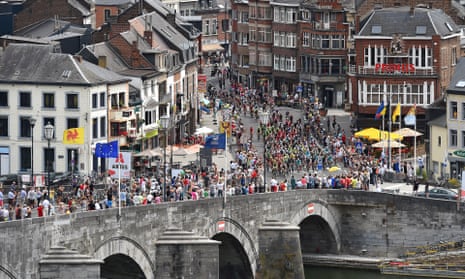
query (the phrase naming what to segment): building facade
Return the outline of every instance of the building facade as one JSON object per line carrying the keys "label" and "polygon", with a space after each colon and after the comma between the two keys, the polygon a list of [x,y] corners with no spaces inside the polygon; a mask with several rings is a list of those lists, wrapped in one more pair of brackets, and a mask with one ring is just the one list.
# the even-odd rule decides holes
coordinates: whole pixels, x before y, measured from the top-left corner
{"label": "building facade", "polygon": [[[105,142],[109,139],[121,141],[125,138],[119,133],[115,134],[109,123],[109,107],[116,104],[121,107],[126,107],[128,101],[129,79],[94,65],[77,56],[53,52],[53,46],[46,46],[22,44],[10,44],[4,51],[0,61],[0,102],[1,138],[1,174],[29,174],[33,171],[35,176],[48,171],[50,167],[55,172],[77,172],[90,173],[98,168],[98,162],[93,159],[93,149],[96,142]],[[84,127],[84,144],[63,144],[62,138],[66,129]],[[49,149],[45,138],[44,127],[49,123],[55,127],[54,138]],[[31,125],[30,118],[36,119],[35,125]],[[126,120],[124,129],[128,129],[129,124]]]}
{"label": "building facade", "polygon": [[386,119],[390,119],[394,106],[400,103],[402,107],[401,115],[405,115],[412,106],[416,105],[417,121],[417,129],[425,131],[425,108],[444,96],[447,87],[454,71],[460,51],[460,30],[450,17],[440,10],[435,9],[408,7],[398,7],[374,10],[354,39],[355,47],[355,59],[348,67],[347,94],[351,109],[357,116],[357,124],[358,128],[382,126],[380,121],[373,119],[376,111],[382,102],[388,106]]}

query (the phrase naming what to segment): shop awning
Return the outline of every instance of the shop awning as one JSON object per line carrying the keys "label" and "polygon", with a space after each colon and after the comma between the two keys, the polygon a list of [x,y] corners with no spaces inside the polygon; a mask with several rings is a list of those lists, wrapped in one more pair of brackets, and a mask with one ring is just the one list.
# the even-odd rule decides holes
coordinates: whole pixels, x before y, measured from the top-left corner
{"label": "shop awning", "polygon": [[221,51],[225,49],[219,44],[209,44],[205,45],[202,45],[202,52],[206,52]]}

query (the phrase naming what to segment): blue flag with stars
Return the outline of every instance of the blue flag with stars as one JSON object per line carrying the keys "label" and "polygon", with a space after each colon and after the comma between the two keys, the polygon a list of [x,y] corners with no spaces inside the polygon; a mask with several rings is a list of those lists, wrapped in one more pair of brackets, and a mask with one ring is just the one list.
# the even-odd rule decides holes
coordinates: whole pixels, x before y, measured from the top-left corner
{"label": "blue flag with stars", "polygon": [[95,156],[101,158],[118,158],[118,152],[119,154],[118,145],[118,141],[113,141],[109,143],[97,143],[96,145],[95,152]]}
{"label": "blue flag with stars", "polygon": [[206,137],[205,141],[204,148],[209,149],[226,149],[226,134],[222,133],[224,134],[216,134],[209,136]]}

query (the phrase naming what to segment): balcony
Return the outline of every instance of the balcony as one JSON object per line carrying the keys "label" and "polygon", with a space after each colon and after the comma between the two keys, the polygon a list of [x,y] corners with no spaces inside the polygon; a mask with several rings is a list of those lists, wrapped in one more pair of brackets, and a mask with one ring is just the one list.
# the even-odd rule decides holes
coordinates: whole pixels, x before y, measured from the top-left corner
{"label": "balcony", "polygon": [[380,67],[372,67],[368,68],[363,66],[350,65],[348,69],[348,74],[367,75],[392,76],[438,76],[437,67],[431,67],[423,69],[414,68],[414,69],[409,68],[407,69],[401,67],[384,69]]}

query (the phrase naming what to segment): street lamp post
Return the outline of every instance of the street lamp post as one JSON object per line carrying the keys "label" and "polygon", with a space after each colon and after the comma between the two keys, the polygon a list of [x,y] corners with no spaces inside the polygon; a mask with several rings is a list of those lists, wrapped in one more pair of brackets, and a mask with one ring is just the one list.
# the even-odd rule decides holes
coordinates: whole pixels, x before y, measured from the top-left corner
{"label": "street lamp post", "polygon": [[54,134],[54,126],[49,122],[45,125],[44,129],[45,137],[47,140],[48,144],[47,149],[48,151],[46,163],[47,169],[47,177],[48,175],[47,182],[48,180],[47,187],[48,195],[50,198],[51,188],[51,183],[50,176],[51,166],[53,163],[54,162],[50,160],[50,143],[53,138]]}
{"label": "street lamp post", "polygon": [[259,190],[259,192],[266,192],[266,175],[267,171],[266,160],[266,146],[267,144],[266,129],[269,122],[269,112],[265,111],[262,111],[259,116],[261,122],[263,125],[263,129],[262,127],[263,133],[264,144],[263,163],[263,175],[264,179],[263,184],[263,191]]}
{"label": "street lamp post", "polygon": [[29,120],[31,131],[31,186],[34,187],[34,148],[33,141],[34,143],[33,130],[34,128],[36,123],[36,119],[32,117],[30,117]]}
{"label": "street lamp post", "polygon": [[164,153],[163,168],[164,166],[163,173],[164,177],[163,182],[163,189],[162,200],[165,201],[166,201],[166,186],[167,188],[166,181],[166,175],[167,177],[166,170],[166,159],[167,139],[167,131],[169,127],[170,123],[170,119],[168,115],[163,115],[165,116],[160,117],[160,124],[164,131]]}

